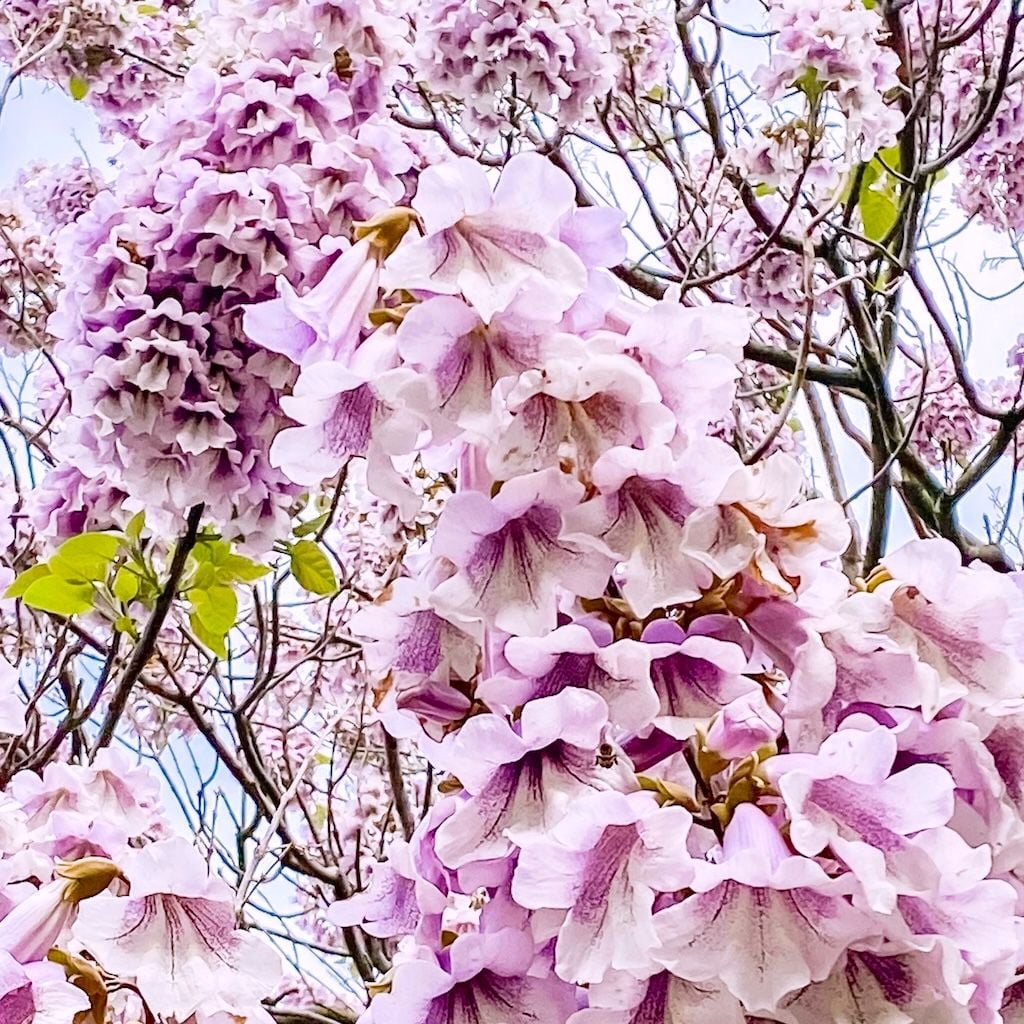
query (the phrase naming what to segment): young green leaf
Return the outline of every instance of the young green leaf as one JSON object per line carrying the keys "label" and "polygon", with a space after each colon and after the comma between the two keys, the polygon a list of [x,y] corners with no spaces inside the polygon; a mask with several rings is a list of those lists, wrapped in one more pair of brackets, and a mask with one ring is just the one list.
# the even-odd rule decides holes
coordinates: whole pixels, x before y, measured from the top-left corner
{"label": "young green leaf", "polygon": [[8,598],[22,597],[30,585],[37,580],[52,575],[50,567],[44,563],[32,566],[19,574],[6,590],[4,596]]}
{"label": "young green leaf", "polygon": [[325,512],[311,520],[301,523],[294,528],[294,535],[299,538],[310,536],[318,531],[328,520],[330,512]]}
{"label": "young green leaf", "polygon": [[126,603],[135,599],[140,589],[140,582],[138,574],[127,567],[123,566],[116,573],[112,586],[113,593],[119,600]]}
{"label": "young green leaf", "polygon": [[204,590],[209,587],[216,584],[218,577],[218,572],[217,567],[208,562],[201,562],[196,569],[190,580],[190,588],[197,590]]}
{"label": "young green leaf", "polygon": [[138,542],[145,526],[145,515],[143,511],[138,511],[131,519],[125,528],[125,532],[128,538],[134,542]]}
{"label": "young green leaf", "polygon": [[80,582],[101,581],[106,579],[110,565],[119,551],[121,542],[117,536],[105,533],[87,533],[70,538],[62,544],[48,562],[52,573],[69,581]]}
{"label": "young green leaf", "polygon": [[190,617],[190,627],[197,638],[219,658],[227,658],[227,651],[224,634],[219,634],[209,631],[197,614],[193,613]]}
{"label": "young green leaf", "polygon": [[49,575],[32,581],[22,597],[25,604],[37,609],[67,616],[92,610],[94,596],[92,587],[88,584],[72,582],[53,575]]}
{"label": "young green leaf", "polygon": [[221,568],[220,578],[226,581],[233,582],[237,581],[252,582],[261,578],[270,571],[269,567],[261,565],[250,559],[236,554],[231,554],[225,560]]}
{"label": "young green leaf", "polygon": [[899,206],[891,193],[874,189],[861,189],[859,201],[861,219],[865,236],[878,243],[884,239],[895,224],[899,214]]}
{"label": "young green leaf", "polygon": [[235,624],[238,614],[238,602],[236,594],[230,587],[222,585],[214,585],[205,590],[193,591],[189,595],[193,605],[194,613],[210,633],[225,636]]}
{"label": "young green leaf", "polygon": [[90,87],[88,81],[80,75],[72,75],[68,84],[68,89],[69,93],[74,100],[79,101],[83,100],[87,96]]}
{"label": "young green leaf", "polygon": [[114,629],[133,636],[136,635],[135,625],[131,617],[124,615],[120,615],[114,620],[113,625]]}
{"label": "young green leaf", "polygon": [[317,544],[308,540],[302,540],[294,544],[291,551],[291,570],[297,581],[302,587],[311,593],[319,595],[329,595],[337,592],[338,584],[334,571],[327,557]]}

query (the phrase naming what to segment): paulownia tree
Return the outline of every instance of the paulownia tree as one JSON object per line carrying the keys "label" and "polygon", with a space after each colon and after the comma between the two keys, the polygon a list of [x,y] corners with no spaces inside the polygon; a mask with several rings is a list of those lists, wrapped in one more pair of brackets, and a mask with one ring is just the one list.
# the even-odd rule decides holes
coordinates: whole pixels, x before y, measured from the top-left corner
{"label": "paulownia tree", "polygon": [[1018,469],[1024,447],[1024,345],[1013,326],[1024,270],[1024,41],[1020,0],[624,0],[163,0],[0,0],[0,131],[44,89],[63,90],[102,134],[110,158],[84,153],[66,166],[27,164],[0,198],[0,436],[7,465],[0,506],[0,1024],[764,1024],[1022,1024],[1024,1020],[1024,542]]}

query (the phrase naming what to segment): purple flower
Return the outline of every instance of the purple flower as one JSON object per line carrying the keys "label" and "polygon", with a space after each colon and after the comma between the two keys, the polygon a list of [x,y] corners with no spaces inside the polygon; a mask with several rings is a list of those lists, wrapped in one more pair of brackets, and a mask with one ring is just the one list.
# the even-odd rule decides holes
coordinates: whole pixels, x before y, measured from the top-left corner
{"label": "purple flower", "polygon": [[483,681],[478,689],[479,696],[493,706],[502,705],[511,709],[534,699],[551,696],[571,687],[594,691],[606,701],[612,724],[627,732],[637,732],[650,724],[658,712],[659,701],[650,677],[650,661],[653,651],[649,646],[628,639],[612,643],[612,632],[602,623],[572,623],[553,630],[545,637],[511,637],[504,646],[503,657],[514,673],[493,676]]}
{"label": "purple flower", "polygon": [[930,893],[938,882],[940,868],[924,847],[908,838],[919,832],[945,825],[953,814],[953,780],[946,769],[936,764],[921,763],[893,772],[898,747],[895,735],[885,727],[863,731],[849,727],[827,738],[818,754],[790,754],[768,759],[764,769],[782,794],[792,820],[791,839],[797,851],[815,857],[828,846],[851,870],[863,886],[868,907],[881,912],[892,911],[898,891]]}
{"label": "purple flower", "polygon": [[488,934],[459,935],[437,958],[411,960],[397,965],[391,977],[389,990],[374,998],[363,1020],[366,1024],[563,1024],[576,1005],[574,989],[552,977],[531,976],[530,968],[534,958],[533,945],[527,934],[507,928]]}
{"label": "purple flower", "polygon": [[508,481],[492,500],[477,492],[460,492],[448,502],[437,528],[432,549],[435,555],[449,559],[458,571],[436,589],[435,598],[439,608],[477,617],[512,634],[542,635],[554,622],[559,591],[594,596],[602,593],[615,560],[562,536],[564,512],[578,503],[583,493],[582,485],[554,468]]}
{"label": "purple flower", "polygon": [[413,306],[397,329],[398,350],[404,362],[429,376],[435,389],[438,411],[452,423],[464,429],[477,424],[491,412],[491,395],[496,383],[507,377],[515,377],[535,364],[538,358],[543,335],[550,326],[517,315],[514,306],[504,313],[496,314],[487,325],[474,309],[458,298],[438,295]]}
{"label": "purple flower", "polygon": [[507,856],[520,836],[548,830],[562,817],[574,799],[594,788],[621,788],[624,766],[602,767],[597,748],[606,741],[607,705],[597,694],[572,687],[553,696],[529,701],[515,725],[495,713],[475,716],[466,721],[445,758],[447,766],[465,786],[468,796],[437,831],[436,852],[445,865],[456,869],[469,862]]}
{"label": "purple flower", "polygon": [[713,982],[690,983],[665,970],[643,981],[611,971],[603,983],[590,986],[587,991],[588,1008],[577,1012],[567,1024],[678,1024],[745,1024],[752,1019],[745,1014],[739,1001],[720,985]]}
{"label": "purple flower", "polygon": [[652,922],[655,892],[669,892],[686,887],[694,874],[685,845],[691,817],[682,807],[660,807],[651,794],[602,792],[581,797],[546,835],[523,839],[512,887],[513,898],[522,905],[535,910],[558,907],[567,913],[557,935],[555,969],[560,977],[578,984],[599,983],[611,969],[647,976],[653,964],[651,951],[659,942]]}
{"label": "purple flower", "polygon": [[672,453],[664,446],[646,447],[642,450],[629,447],[609,447],[593,465],[592,478],[598,494],[566,515],[566,530],[596,539],[622,565],[620,570],[622,594],[638,617],[646,617],[655,609],[694,600],[713,582],[712,572],[684,546],[681,529],[695,508],[682,481],[685,477]]}
{"label": "purple flower", "polygon": [[346,360],[357,346],[369,313],[375,304],[379,293],[379,265],[368,238],[362,238],[336,259],[322,279],[303,296],[299,296],[285,277],[278,278],[279,298],[248,307],[245,312],[244,327],[249,338],[266,349],[286,356],[295,363],[311,364],[321,360]]}
{"label": "purple flower", "polygon": [[497,480],[564,462],[583,478],[588,478],[597,459],[613,446],[646,448],[667,443],[674,436],[675,419],[662,403],[656,385],[635,360],[619,354],[605,354],[568,336],[550,344],[564,354],[542,360],[538,367],[501,382],[495,390],[495,422],[487,460],[489,470]]}
{"label": "purple flower", "polygon": [[524,287],[529,286],[531,307],[539,319],[557,320],[587,286],[586,268],[572,250],[557,239],[557,223],[574,205],[575,191],[570,179],[538,154],[521,154],[508,161],[493,195],[484,169],[471,158],[459,158],[433,166],[422,173],[413,206],[423,219],[426,237],[403,244],[386,262],[382,281],[385,287],[425,290],[437,294],[462,294],[488,324],[496,313],[506,310]]}
{"label": "purple flower", "polygon": [[131,884],[130,895],[98,897],[83,904],[76,923],[78,940],[110,971],[133,980],[152,1012],[184,1020],[200,1008],[219,1008],[242,1014],[257,1008],[262,997],[272,994],[281,968],[274,950],[251,932],[239,930],[229,888],[209,875],[203,858],[184,838],[155,842],[124,857],[123,870]]}
{"label": "purple flower", "polygon": [[655,915],[655,924],[661,944],[653,956],[674,974],[694,983],[720,980],[749,1013],[771,1012],[788,993],[827,977],[844,951],[852,944],[877,930],[871,919],[846,902],[842,880],[830,879],[816,861],[791,855],[775,825],[753,804],[740,804],[726,830],[723,847],[724,859],[720,865],[695,864],[694,895]]}

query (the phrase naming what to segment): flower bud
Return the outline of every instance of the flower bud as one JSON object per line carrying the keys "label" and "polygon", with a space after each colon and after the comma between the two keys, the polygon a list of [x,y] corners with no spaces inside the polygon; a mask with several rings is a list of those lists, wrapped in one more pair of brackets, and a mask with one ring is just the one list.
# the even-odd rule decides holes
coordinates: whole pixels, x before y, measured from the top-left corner
{"label": "flower bud", "polygon": [[82,900],[90,898],[105,890],[120,873],[116,864],[104,857],[88,857],[70,862],[58,862],[55,873],[58,877],[68,880],[62,897],[67,901],[76,904]]}
{"label": "flower bud", "polygon": [[758,690],[739,697],[723,708],[713,721],[707,733],[706,743],[709,748],[728,760],[745,757],[777,739],[782,727],[781,718],[773,711]]}
{"label": "flower bud", "polygon": [[395,250],[408,231],[411,225],[419,219],[417,213],[410,208],[398,206],[385,211],[367,221],[356,223],[353,237],[358,241],[366,238],[373,249],[377,250],[380,259],[386,258]]}
{"label": "flower bud", "polygon": [[100,857],[88,857],[72,862],[58,862],[55,873],[56,877],[20,903],[0,922],[0,949],[5,949],[18,961],[23,964],[42,960],[58,942],[76,916],[78,903],[102,892],[121,872],[111,860]]}

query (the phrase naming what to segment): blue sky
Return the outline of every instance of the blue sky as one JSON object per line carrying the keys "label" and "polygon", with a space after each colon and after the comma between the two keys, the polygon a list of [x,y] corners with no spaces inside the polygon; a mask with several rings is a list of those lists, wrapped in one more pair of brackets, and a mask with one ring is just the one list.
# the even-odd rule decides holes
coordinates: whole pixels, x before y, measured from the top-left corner
{"label": "blue sky", "polygon": [[0,118],[0,184],[10,184],[21,167],[38,160],[64,164],[85,152],[93,164],[101,164],[112,150],[100,140],[95,121],[88,109],[74,100],[58,87],[30,79],[22,79],[13,88]]}

